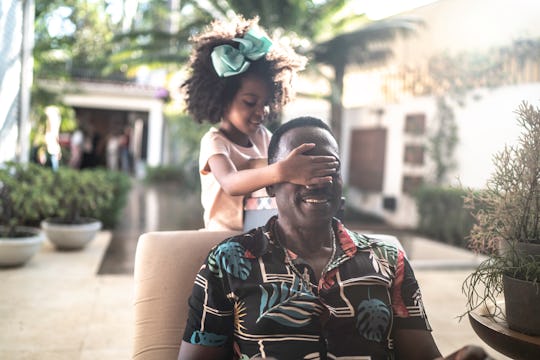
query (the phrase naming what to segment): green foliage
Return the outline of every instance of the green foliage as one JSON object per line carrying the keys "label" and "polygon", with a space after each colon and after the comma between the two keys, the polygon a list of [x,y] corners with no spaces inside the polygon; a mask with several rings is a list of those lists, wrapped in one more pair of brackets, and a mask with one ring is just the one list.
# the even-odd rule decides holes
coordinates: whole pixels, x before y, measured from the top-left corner
{"label": "green foliage", "polygon": [[[87,77],[90,73],[94,77],[100,77],[115,46],[111,41],[114,27],[108,13],[104,11],[105,2],[45,0],[36,3],[36,12],[34,24],[35,43],[33,48],[34,66],[34,81],[32,85],[31,108],[32,127],[30,140],[35,149],[44,146],[44,137],[46,126],[45,107],[50,106],[57,106],[60,110],[62,120],[60,132],[73,132],[77,126],[76,117],[73,109],[62,102],[62,89],[51,90],[47,85],[45,79],[51,79],[55,81],[68,81],[73,77]],[[60,23],[62,31],[54,32]]]}
{"label": "green foliage", "polygon": [[112,185],[113,188],[112,193],[112,198],[108,201],[103,202],[94,212],[87,215],[88,216],[94,217],[100,220],[105,228],[112,228],[119,222],[122,211],[126,205],[129,193],[132,186],[131,179],[128,175],[122,172],[103,169],[99,169],[91,170],[95,173],[100,173],[103,180],[108,184]]}
{"label": "green foliage", "polygon": [[331,0],[325,1],[303,0],[272,1],[260,0],[256,1],[228,0],[227,2],[232,10],[249,18],[256,16],[260,16],[260,24],[267,29],[278,30],[282,33],[299,36],[312,41],[317,41],[328,38],[335,34],[342,33],[351,27],[358,26],[366,22],[364,14],[356,14],[350,11],[346,11],[349,4],[347,0]]}
{"label": "green foliage", "polygon": [[102,208],[106,207],[113,201],[114,191],[114,184],[110,183],[105,171],[101,170],[77,170],[66,167],[60,167],[58,171],[54,174],[54,184],[50,187],[49,192],[58,200],[58,205],[51,217],[54,217],[63,223],[70,223],[75,224],[84,222],[84,217],[95,217]]}
{"label": "green foliage", "polygon": [[173,157],[172,162],[178,164],[188,164],[193,162],[197,163],[199,154],[200,142],[202,137],[212,125],[210,124],[200,124],[196,122],[187,114],[172,110],[171,107],[166,107],[165,116],[168,127],[168,132],[171,138],[175,139],[173,153]]}
{"label": "green foliage", "polygon": [[153,184],[151,183],[157,184],[167,182],[182,183],[182,179],[184,176],[184,172],[181,166],[175,165],[162,165],[164,166],[147,167],[145,178],[144,180],[148,183]]}
{"label": "green foliage", "polygon": [[110,72],[116,69],[127,69],[129,73],[135,71],[138,66],[147,66],[151,68],[167,68],[171,70],[178,70],[189,58],[191,51],[191,46],[189,42],[189,38],[213,20],[214,16],[199,6],[199,1],[185,1],[173,3],[156,0],[150,0],[144,5],[140,5],[137,10],[137,16],[123,27],[122,31],[115,32],[113,39],[115,50],[109,59],[109,63],[104,71]]}
{"label": "green foliage", "polygon": [[[112,41],[114,31],[120,26],[112,21],[111,14],[105,11],[106,1],[72,1],[44,0],[36,4],[34,57],[35,61],[35,78],[69,79],[73,76],[79,76],[84,75],[81,70],[86,73],[100,74],[108,63],[108,58],[114,50],[115,45]],[[59,24],[62,28],[61,32],[53,32]]]}
{"label": "green foliage", "polygon": [[464,207],[464,198],[466,191],[461,189],[426,185],[418,189],[414,194],[416,201],[419,218],[418,231],[425,235],[456,246],[466,248],[467,244],[466,238],[472,228],[474,219]]}
{"label": "green foliage", "polygon": [[57,204],[56,199],[45,190],[53,184],[53,174],[51,169],[42,167],[32,163],[24,164],[8,162],[1,165],[0,170],[0,225],[2,225],[1,237],[17,237],[17,226],[32,225],[34,221],[38,220],[50,213],[54,209]]}
{"label": "green foliage", "polygon": [[[538,284],[540,280],[540,257],[530,254],[521,254],[514,245],[504,251],[494,252],[475,269],[472,273],[467,276],[462,285],[462,292],[467,296],[467,311],[473,311],[480,308],[489,310],[494,316],[501,317],[503,310],[499,305],[498,301],[500,296],[503,292],[503,274],[514,278],[532,282]],[[461,318],[467,314],[465,313],[460,316]]]}
{"label": "green foliage", "polygon": [[198,166],[193,162],[191,167],[187,164],[183,165],[167,165],[147,168],[145,182],[152,184],[172,183],[177,185],[176,187],[179,191],[191,193],[200,192],[200,182],[198,174]]}
{"label": "green foliage", "polygon": [[129,176],[123,173],[98,168],[79,171],[62,166],[55,174],[50,168],[31,163],[24,164],[9,162],[0,166],[0,223],[1,229],[0,236],[17,236],[16,227],[25,225],[30,226],[37,226],[41,220],[51,217],[59,218],[63,223],[73,223],[84,222],[84,218],[90,217],[99,219],[105,227],[110,228],[116,224],[122,211],[126,204],[128,192],[131,187],[131,180]]}
{"label": "green foliage", "polygon": [[169,150],[171,157],[170,161],[173,165],[153,167],[147,168],[147,172],[145,180],[149,183],[170,182],[178,184],[179,189],[194,192],[200,190],[200,182],[198,170],[198,160],[200,144],[200,139],[212,124],[198,124],[188,115],[172,110],[170,106],[166,108],[167,133],[169,137],[175,140],[170,143],[171,148]]}
{"label": "green foliage", "polygon": [[470,243],[472,248],[478,251],[496,249],[500,242],[527,241],[540,242],[540,109],[524,102],[519,107],[516,113],[518,117],[517,121],[523,129],[516,146],[505,146],[504,150],[495,155],[494,160],[495,171],[488,181],[486,190],[481,192],[470,192],[466,199],[466,204],[473,212],[477,223],[473,228],[470,235]]}
{"label": "green foliage", "polygon": [[486,190],[480,192],[470,191],[465,199],[467,207],[471,209],[476,222],[470,233],[469,244],[476,251],[487,252],[490,256],[463,282],[463,291],[467,297],[467,310],[473,310],[481,306],[494,306],[496,314],[501,312],[495,299],[502,291],[502,276],[507,275],[522,280],[536,282],[540,281],[540,256],[524,253],[521,249],[521,243],[540,244],[540,109],[523,102],[516,111],[518,123],[523,129],[516,146],[507,146],[494,157],[495,171],[488,181]]}
{"label": "green foliage", "polygon": [[434,161],[435,165],[434,183],[441,186],[445,181],[448,173],[456,167],[454,156],[454,152],[459,140],[457,133],[458,131],[454,113],[451,107],[449,106],[445,97],[441,96],[437,98],[437,108],[436,123],[437,127],[434,134],[429,137],[429,153]]}

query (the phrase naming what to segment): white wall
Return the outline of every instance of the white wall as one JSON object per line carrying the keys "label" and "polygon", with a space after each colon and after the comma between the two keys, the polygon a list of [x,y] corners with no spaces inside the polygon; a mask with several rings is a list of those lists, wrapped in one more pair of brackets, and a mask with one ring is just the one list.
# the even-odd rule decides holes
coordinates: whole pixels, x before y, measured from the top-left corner
{"label": "white wall", "polygon": [[[417,218],[413,200],[401,193],[403,174],[425,174],[428,178],[432,173],[434,164],[428,162],[425,167],[415,168],[403,164],[404,143],[410,141],[403,132],[403,122],[407,113],[424,112],[427,116],[428,131],[432,131],[436,108],[434,98],[403,98],[390,105],[386,100],[381,86],[399,86],[399,83],[384,83],[382,74],[394,72],[404,66],[413,67],[424,64],[431,55],[446,53],[455,54],[465,51],[482,50],[510,44],[517,39],[540,37],[540,0],[441,0],[425,6],[396,16],[408,15],[423,19],[426,25],[418,31],[417,35],[396,41],[393,49],[395,57],[383,67],[370,69],[359,69],[349,68],[345,80],[344,103],[347,108],[345,113],[344,136],[349,136],[353,127],[374,126],[373,109],[382,108],[386,111],[380,123],[388,129],[385,175],[382,194],[364,194],[350,190],[348,198],[364,210],[384,216],[386,220],[397,225],[414,226]],[[499,89],[475,91],[474,95],[483,95],[474,101],[471,96],[465,107],[456,107],[455,112],[460,142],[455,152],[458,168],[450,175],[452,184],[460,183],[465,186],[478,188],[483,187],[493,170],[492,156],[506,145],[515,142],[519,132],[513,112],[522,100],[527,100],[540,107],[540,84],[523,84]],[[398,210],[391,213],[382,208],[383,196],[397,196]],[[350,140],[343,138],[342,160],[348,165],[343,168],[348,171]]]}
{"label": "white wall", "polygon": [[502,150],[505,144],[511,145],[515,143],[521,131],[517,124],[515,111],[524,99],[534,106],[540,107],[540,83],[515,86],[510,86],[493,90],[483,90],[478,92],[482,97],[477,100],[468,100],[465,108],[455,108],[455,114],[458,121],[460,143],[456,151],[456,157],[459,166],[453,175],[454,183],[458,184],[458,178],[463,185],[480,188],[484,186],[494,169],[492,161],[494,154]]}
{"label": "white wall", "polygon": [[406,39],[397,50],[396,54],[399,60],[408,64],[415,63],[435,53],[447,52],[455,54],[462,51],[474,49],[479,50],[486,50],[490,48],[509,44],[513,41],[522,38],[532,38],[540,36],[540,1],[536,0],[441,0],[427,5],[395,16],[413,16],[423,19],[426,25],[414,36]]}
{"label": "white wall", "polygon": [[[457,168],[450,176],[451,185],[462,185],[466,187],[481,188],[485,186],[486,182],[494,171],[493,156],[507,145],[514,145],[521,131],[517,123],[515,111],[521,102],[525,100],[535,106],[540,107],[540,83],[506,87],[489,90],[483,89],[472,92],[463,107],[454,106],[459,140],[455,153]],[[426,113],[428,135],[432,132],[436,113],[436,105],[433,97],[412,98],[402,103],[381,106],[385,111],[383,116],[379,121],[374,114],[374,108],[366,107],[346,109],[345,116],[342,155],[344,179],[348,179],[350,152],[350,133],[356,128],[384,126],[387,130],[386,158],[383,191],[377,194],[366,194],[352,189],[348,195],[349,201],[363,210],[383,217],[389,222],[399,226],[414,226],[416,222],[416,211],[412,199],[401,193],[403,174],[421,175],[429,179],[433,172],[434,164],[426,154],[426,166],[420,167],[403,165],[403,155],[404,143],[421,141],[416,138],[411,138],[403,132],[405,116],[410,113]],[[390,212],[383,209],[381,200],[386,196],[395,196],[398,200],[396,212]]]}
{"label": "white wall", "polygon": [[[364,128],[383,127],[387,130],[387,136],[384,173],[383,188],[382,193],[363,193],[353,188],[348,188],[347,199],[348,203],[366,212],[383,217],[390,223],[400,226],[413,226],[416,222],[416,212],[413,200],[401,193],[403,174],[429,176],[430,164],[415,167],[403,164],[404,144],[413,142],[418,143],[426,143],[427,140],[409,136],[403,132],[406,114],[417,113],[425,113],[429,128],[429,120],[433,118],[436,110],[433,98],[416,98],[401,104],[392,104],[373,107],[347,108],[344,115],[343,132],[344,136],[342,150],[343,176],[346,181],[349,176],[349,171],[351,144],[351,134],[354,129]],[[395,211],[388,211],[383,208],[383,197],[395,197],[397,201],[397,207]],[[380,108],[384,109],[384,114],[379,118],[375,111]],[[355,171],[362,171],[362,169],[355,169]]]}

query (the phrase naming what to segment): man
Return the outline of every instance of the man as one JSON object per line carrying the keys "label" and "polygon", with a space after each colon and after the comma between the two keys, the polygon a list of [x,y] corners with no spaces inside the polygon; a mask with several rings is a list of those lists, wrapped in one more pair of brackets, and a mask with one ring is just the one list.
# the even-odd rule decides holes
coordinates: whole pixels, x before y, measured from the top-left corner
{"label": "man", "polygon": [[[395,246],[349,231],[334,216],[341,206],[342,180],[338,172],[329,183],[307,187],[288,183],[281,183],[267,187],[268,193],[276,199],[278,214],[264,226],[226,240],[212,250],[197,277],[190,301],[190,313],[178,359],[230,359],[273,358],[281,360],[292,359],[434,359],[442,358],[432,337],[416,279],[403,251]],[[287,156],[294,148],[303,143],[316,143],[316,147],[305,154],[309,156],[324,155],[339,158],[338,146],[328,126],[318,119],[303,116],[286,123],[276,130],[268,149],[268,163],[273,163]],[[487,354],[479,347],[465,347],[447,358],[452,359],[485,359]]]}

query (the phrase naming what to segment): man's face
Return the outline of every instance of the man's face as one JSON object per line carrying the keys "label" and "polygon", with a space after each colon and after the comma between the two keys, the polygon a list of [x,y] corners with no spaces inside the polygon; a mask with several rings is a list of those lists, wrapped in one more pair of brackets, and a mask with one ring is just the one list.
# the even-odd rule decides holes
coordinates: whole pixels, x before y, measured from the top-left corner
{"label": "man's face", "polygon": [[[280,221],[290,222],[293,226],[303,226],[320,225],[320,222],[330,220],[337,212],[340,206],[342,191],[342,180],[339,172],[333,176],[332,183],[307,187],[290,183],[282,183],[271,186],[270,191],[275,195],[278,208]],[[280,140],[277,156],[278,161],[285,158],[293,149],[304,143],[315,143],[316,147],[304,154],[309,155],[320,155],[333,156],[339,161],[338,145],[332,135],[324,129],[316,127],[298,127],[285,133]]]}

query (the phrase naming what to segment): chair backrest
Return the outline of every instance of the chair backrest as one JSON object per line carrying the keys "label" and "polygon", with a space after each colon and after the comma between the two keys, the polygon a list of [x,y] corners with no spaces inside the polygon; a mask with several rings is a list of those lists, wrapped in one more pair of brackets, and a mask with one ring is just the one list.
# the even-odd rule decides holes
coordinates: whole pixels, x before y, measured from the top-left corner
{"label": "chair backrest", "polygon": [[268,220],[273,216],[278,214],[276,200],[275,202],[275,197],[266,196],[266,197],[244,197],[243,216],[243,231],[246,232],[254,228],[265,225]]}
{"label": "chair backrest", "polygon": [[184,330],[188,309],[187,301],[191,292],[196,274],[212,246],[237,233],[229,231],[215,231],[194,230],[190,231],[170,231],[150,232],[141,235],[138,240],[135,258],[134,277],[134,318],[135,322],[133,359],[140,360],[161,359],[159,360],[177,359],[178,353]]}

